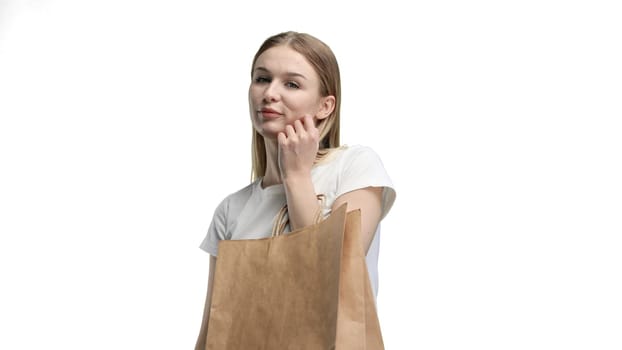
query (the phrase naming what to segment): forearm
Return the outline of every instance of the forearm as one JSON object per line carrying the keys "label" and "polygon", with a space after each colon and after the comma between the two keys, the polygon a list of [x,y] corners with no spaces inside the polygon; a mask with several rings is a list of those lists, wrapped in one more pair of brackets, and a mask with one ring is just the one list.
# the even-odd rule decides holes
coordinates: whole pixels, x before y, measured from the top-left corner
{"label": "forearm", "polygon": [[290,229],[293,230],[313,224],[320,208],[312,181],[310,173],[290,177],[283,179],[284,186],[287,200],[289,221],[290,221]]}

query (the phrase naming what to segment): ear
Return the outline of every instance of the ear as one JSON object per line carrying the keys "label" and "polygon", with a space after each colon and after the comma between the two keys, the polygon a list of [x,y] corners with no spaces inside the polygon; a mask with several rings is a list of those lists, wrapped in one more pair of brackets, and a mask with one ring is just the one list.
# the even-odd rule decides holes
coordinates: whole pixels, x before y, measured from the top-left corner
{"label": "ear", "polygon": [[317,113],[316,114],[316,119],[321,120],[327,118],[333,111],[335,107],[335,97],[331,95],[325,97],[324,98],[323,96],[320,102],[320,107]]}

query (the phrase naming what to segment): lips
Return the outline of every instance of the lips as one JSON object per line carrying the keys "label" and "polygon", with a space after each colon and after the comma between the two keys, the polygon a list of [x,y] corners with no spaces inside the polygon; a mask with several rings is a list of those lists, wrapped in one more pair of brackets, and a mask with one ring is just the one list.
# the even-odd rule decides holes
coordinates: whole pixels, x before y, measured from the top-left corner
{"label": "lips", "polygon": [[282,114],[270,108],[262,108],[259,112],[261,113],[264,118],[277,118],[281,116]]}

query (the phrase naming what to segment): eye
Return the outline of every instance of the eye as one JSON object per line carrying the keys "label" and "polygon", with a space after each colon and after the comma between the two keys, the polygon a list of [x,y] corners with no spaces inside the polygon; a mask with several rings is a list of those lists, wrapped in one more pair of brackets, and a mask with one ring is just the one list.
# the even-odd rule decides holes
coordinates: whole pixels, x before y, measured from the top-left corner
{"label": "eye", "polygon": [[259,76],[254,79],[254,81],[257,83],[269,83],[270,81],[269,77]]}
{"label": "eye", "polygon": [[289,88],[298,89],[299,87],[299,85],[297,83],[293,82],[289,81],[291,82],[287,82],[286,85]]}

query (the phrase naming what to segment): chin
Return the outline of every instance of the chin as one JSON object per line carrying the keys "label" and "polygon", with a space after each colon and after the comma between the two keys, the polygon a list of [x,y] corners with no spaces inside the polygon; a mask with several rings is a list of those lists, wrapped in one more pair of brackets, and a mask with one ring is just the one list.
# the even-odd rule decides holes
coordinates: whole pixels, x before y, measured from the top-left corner
{"label": "chin", "polygon": [[277,139],[278,133],[284,130],[278,130],[278,131],[267,129],[256,129],[258,128],[254,129],[262,136],[266,139]]}
{"label": "chin", "polygon": [[263,124],[260,128],[255,127],[255,130],[261,135],[265,138],[267,138],[276,139],[278,134],[285,131],[285,127],[282,125],[267,125]]}

